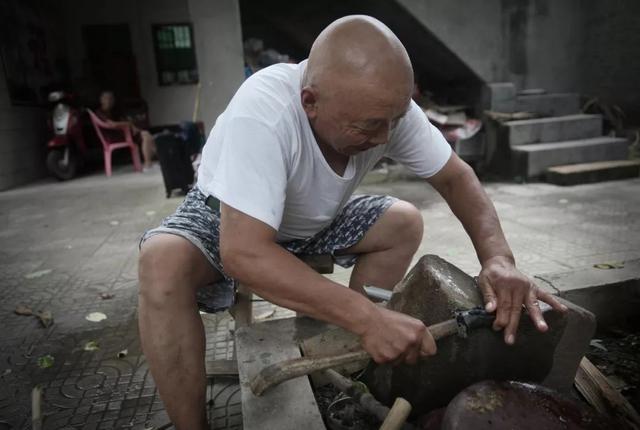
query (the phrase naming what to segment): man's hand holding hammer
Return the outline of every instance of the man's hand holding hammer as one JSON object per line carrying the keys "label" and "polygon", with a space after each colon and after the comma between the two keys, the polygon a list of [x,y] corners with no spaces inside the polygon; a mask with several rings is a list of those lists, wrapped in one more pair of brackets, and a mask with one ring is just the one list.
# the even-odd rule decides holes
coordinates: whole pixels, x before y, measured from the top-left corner
{"label": "man's hand holding hammer", "polygon": [[384,363],[388,362],[414,364],[420,359],[436,354],[437,348],[434,338],[422,321],[402,313],[386,309],[375,305],[374,310],[379,313],[377,317],[371,319],[372,323],[365,325],[365,330],[360,333],[362,347],[369,353],[374,361],[378,363]]}

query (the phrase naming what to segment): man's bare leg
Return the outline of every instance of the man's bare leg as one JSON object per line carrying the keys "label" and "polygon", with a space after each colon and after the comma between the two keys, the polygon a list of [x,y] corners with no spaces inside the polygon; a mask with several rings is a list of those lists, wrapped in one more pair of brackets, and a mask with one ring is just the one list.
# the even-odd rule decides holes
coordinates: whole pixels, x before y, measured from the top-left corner
{"label": "man's bare leg", "polygon": [[152,158],[155,153],[155,143],[152,135],[146,130],[142,130],[140,133],[141,137],[141,146],[143,158],[143,164],[145,168],[150,168],[152,165]]}
{"label": "man's bare leg", "polygon": [[398,201],[388,208],[385,212],[369,230],[359,243],[339,253],[342,254],[360,254],[350,277],[350,288],[363,293],[363,285],[371,285],[391,290],[403,277],[413,257],[421,242],[423,233],[423,221],[419,210],[409,203],[402,201]]}
{"label": "man's bare leg", "polygon": [[142,246],[139,263],[139,329],[143,351],[169,416],[177,429],[206,429],[206,379],[204,361],[205,341],[204,328],[197,308],[195,292],[200,287],[214,282],[221,276],[211,266],[201,251],[185,239],[175,235],[162,234],[150,237]]}

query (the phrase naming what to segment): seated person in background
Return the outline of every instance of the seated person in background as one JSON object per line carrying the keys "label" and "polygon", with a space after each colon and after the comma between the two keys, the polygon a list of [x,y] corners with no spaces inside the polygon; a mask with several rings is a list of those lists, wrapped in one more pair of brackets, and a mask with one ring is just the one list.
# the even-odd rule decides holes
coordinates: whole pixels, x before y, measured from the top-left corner
{"label": "seated person in background", "polygon": [[[133,134],[134,141],[140,144],[142,150],[144,170],[152,168],[152,158],[156,151],[154,139],[150,133],[146,130],[141,129],[135,126],[131,121],[123,120],[122,116],[116,107],[116,101],[114,93],[110,90],[106,90],[101,92],[99,100],[99,106],[96,113],[102,120],[113,125],[126,125],[130,126]],[[110,130],[104,130],[106,139],[121,139],[120,131]]]}

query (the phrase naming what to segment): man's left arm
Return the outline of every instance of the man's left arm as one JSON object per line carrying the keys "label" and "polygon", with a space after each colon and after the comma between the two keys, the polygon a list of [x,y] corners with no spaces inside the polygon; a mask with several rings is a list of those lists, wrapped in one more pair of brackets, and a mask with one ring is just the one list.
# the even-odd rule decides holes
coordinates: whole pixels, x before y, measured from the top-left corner
{"label": "man's left arm", "polygon": [[440,193],[462,224],[472,241],[482,267],[478,280],[479,287],[483,295],[486,310],[490,312],[496,311],[494,330],[504,329],[504,338],[506,343],[513,344],[524,304],[537,329],[544,332],[548,329],[539,306],[538,300],[545,302],[560,311],[566,311],[566,307],[550,294],[538,288],[535,283],[516,268],[514,256],[506,240],[494,207],[473,170],[453,152],[448,161],[440,171],[428,179],[429,183]]}

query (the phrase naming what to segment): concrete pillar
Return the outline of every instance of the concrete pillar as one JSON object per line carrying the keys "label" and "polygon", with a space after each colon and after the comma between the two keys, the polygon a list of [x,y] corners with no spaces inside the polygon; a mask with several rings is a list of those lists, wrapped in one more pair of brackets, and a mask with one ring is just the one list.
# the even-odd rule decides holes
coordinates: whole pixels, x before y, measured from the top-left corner
{"label": "concrete pillar", "polygon": [[200,98],[198,119],[204,121],[207,132],[211,129],[218,115],[222,113],[231,98],[244,79],[243,64],[242,37],[238,0],[188,0],[188,6],[193,26],[200,83]]}
{"label": "concrete pillar", "polygon": [[3,68],[0,66],[0,190],[4,190],[41,178],[45,173],[44,155],[45,149],[45,111],[39,107],[17,106],[12,105]]}
{"label": "concrete pillar", "polygon": [[3,67],[0,67],[0,109],[8,108],[11,106],[9,94],[4,69]]}

